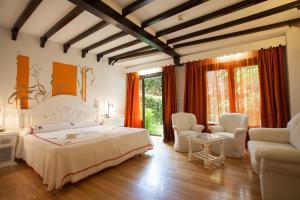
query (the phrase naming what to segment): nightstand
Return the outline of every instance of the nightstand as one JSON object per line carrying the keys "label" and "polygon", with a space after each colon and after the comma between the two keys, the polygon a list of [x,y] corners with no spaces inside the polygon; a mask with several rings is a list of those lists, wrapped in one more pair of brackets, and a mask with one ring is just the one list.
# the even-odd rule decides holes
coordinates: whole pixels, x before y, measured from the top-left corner
{"label": "nightstand", "polygon": [[15,161],[15,153],[17,138],[18,133],[11,131],[6,131],[4,132],[0,132],[0,168],[2,167],[14,165],[16,164]]}

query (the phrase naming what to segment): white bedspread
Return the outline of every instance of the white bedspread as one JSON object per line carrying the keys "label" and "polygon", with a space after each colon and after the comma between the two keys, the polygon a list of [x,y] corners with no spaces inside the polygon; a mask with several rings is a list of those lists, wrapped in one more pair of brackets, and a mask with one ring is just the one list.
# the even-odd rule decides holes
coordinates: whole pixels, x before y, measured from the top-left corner
{"label": "white bedspread", "polygon": [[[128,128],[111,126],[93,126],[83,128],[73,129],[33,134],[28,134],[20,137],[20,139],[17,150],[17,157],[25,160],[43,179],[43,183],[48,185],[48,192],[60,188],[67,182],[76,182],[107,167],[114,166],[136,155],[144,152],[153,148],[153,145],[147,131],[143,129]],[[67,134],[76,134],[76,139],[66,139]]]}

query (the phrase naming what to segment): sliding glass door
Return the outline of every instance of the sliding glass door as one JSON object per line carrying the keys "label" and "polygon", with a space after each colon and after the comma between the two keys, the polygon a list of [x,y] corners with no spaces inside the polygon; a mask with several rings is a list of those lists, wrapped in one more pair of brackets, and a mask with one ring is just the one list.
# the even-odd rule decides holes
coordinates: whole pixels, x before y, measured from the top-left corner
{"label": "sliding glass door", "polygon": [[154,74],[143,76],[141,76],[140,81],[140,101],[141,113],[143,121],[143,126],[149,131],[151,135],[162,136],[163,132],[163,116],[162,89],[162,74],[160,73],[156,73]]}

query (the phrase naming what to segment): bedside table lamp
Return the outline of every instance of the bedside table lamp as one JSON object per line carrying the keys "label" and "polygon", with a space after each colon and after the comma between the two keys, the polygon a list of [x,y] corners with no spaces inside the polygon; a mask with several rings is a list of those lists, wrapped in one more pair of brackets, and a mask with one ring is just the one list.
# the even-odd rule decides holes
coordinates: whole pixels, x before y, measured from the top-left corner
{"label": "bedside table lamp", "polygon": [[107,114],[105,116],[106,118],[110,118],[110,108],[113,107],[113,104],[108,101],[107,108]]}
{"label": "bedside table lamp", "polygon": [[93,117],[95,122],[99,122],[99,104],[98,100],[95,99],[94,102],[93,109],[94,113],[93,114],[94,116]]}
{"label": "bedside table lamp", "polygon": [[5,130],[4,127],[4,109],[2,104],[0,104],[0,132],[3,132]]}

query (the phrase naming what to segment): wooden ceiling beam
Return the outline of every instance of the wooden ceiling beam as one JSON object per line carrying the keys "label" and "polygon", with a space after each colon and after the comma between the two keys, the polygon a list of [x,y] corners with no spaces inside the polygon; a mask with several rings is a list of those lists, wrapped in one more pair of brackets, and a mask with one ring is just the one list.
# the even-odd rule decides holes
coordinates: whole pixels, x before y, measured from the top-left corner
{"label": "wooden ceiling beam", "polygon": [[125,16],[126,16],[131,13],[148,4],[152,2],[154,0],[137,0],[135,1],[126,7],[122,10],[122,15]]}
{"label": "wooden ceiling beam", "polygon": [[123,31],[122,31],[118,33],[117,33],[106,38],[87,47],[83,49],[82,50],[82,57],[85,57],[86,53],[91,50],[101,46],[112,41],[120,38],[127,35],[127,33]]}
{"label": "wooden ceiling beam", "polygon": [[209,0],[192,0],[188,1],[162,13],[149,19],[141,23],[142,28],[145,28],[161,21],[177,14],[194,7],[203,3],[207,2]]}
{"label": "wooden ceiling beam", "polygon": [[174,58],[175,57],[181,57],[174,50],[174,49],[170,47],[166,44],[131,21],[124,16],[123,16],[109,6],[103,2],[99,0],[96,1],[92,0],[68,0],[71,2],[89,12],[95,15],[109,23],[116,26],[117,27],[123,31],[135,37],[153,47],[161,51]]}
{"label": "wooden ceiling beam", "polygon": [[62,28],[70,22],[84,11],[85,10],[80,7],[77,6],[73,9],[66,15],[53,26],[42,36],[40,38],[40,45],[43,49],[48,39]]}
{"label": "wooden ceiling beam", "polygon": [[212,37],[193,41],[174,45],[174,48],[181,48],[193,45],[195,45],[210,42],[236,37],[240,36],[254,33],[264,31],[278,28],[286,26],[293,26],[300,22],[300,18],[296,18],[296,19],[289,20],[277,23],[259,27],[248,29],[236,32],[226,34]]}
{"label": "wooden ceiling beam", "polygon": [[148,55],[154,53],[160,52],[160,51],[149,46],[141,48],[128,52],[126,52],[126,53],[115,56],[109,58],[109,64],[115,63],[116,62],[122,59],[130,58],[132,57],[136,57],[144,55]]}
{"label": "wooden ceiling beam", "polygon": [[63,44],[64,49],[64,53],[68,53],[67,52],[71,45],[81,40],[94,33],[95,33],[95,32],[100,30],[108,25],[108,23],[104,21],[102,21],[93,26],[89,28],[83,32],[69,40],[69,41]]}
{"label": "wooden ceiling beam", "polygon": [[107,50],[97,54],[97,61],[99,62],[101,58],[105,55],[112,53],[116,51],[118,51],[125,48],[141,43],[141,41],[137,39],[135,40],[134,40],[130,42],[123,44]]}
{"label": "wooden ceiling beam", "polygon": [[118,58],[125,57],[129,55],[134,54],[138,52],[149,50],[153,49],[154,48],[150,46],[146,46],[144,47],[143,47],[129,51],[121,54],[119,54],[115,56],[112,57],[114,58]]}
{"label": "wooden ceiling beam", "polygon": [[178,42],[184,40],[199,36],[213,32],[232,27],[238,25],[256,20],[273,15],[279,13],[292,9],[297,8],[300,4],[300,0],[285,4],[268,10],[251,15],[235,20],[227,22],[226,23],[215,26],[209,28],[194,32],[181,36],[177,37],[167,40],[167,44],[170,44]]}
{"label": "wooden ceiling beam", "polygon": [[164,29],[157,32],[156,35],[158,37],[172,33],[201,23],[206,22],[213,19],[235,12],[262,2],[267,0],[244,0],[244,1],[237,3],[221,9],[207,14],[199,17],[182,23],[169,28]]}
{"label": "wooden ceiling beam", "polygon": [[40,4],[43,1],[41,0],[30,0],[27,4],[25,8],[22,12],[20,16],[18,18],[11,30],[11,34],[12,40],[16,40],[17,38],[17,36],[20,30],[25,23],[32,14]]}

